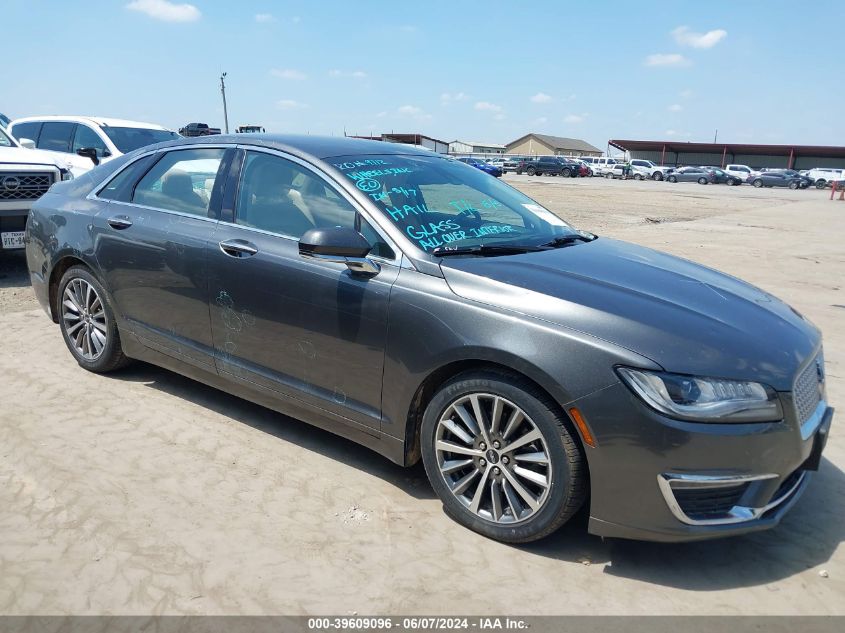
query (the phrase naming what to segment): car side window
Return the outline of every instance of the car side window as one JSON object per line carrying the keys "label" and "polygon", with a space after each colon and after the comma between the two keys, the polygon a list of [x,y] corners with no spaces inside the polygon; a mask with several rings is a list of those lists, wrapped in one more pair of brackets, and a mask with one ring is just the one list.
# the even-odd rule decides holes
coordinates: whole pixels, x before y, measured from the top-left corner
{"label": "car side window", "polygon": [[76,125],[75,123],[55,121],[48,121],[43,123],[40,135],[37,144],[38,149],[68,153],[70,150],[71,139],[74,133]]}
{"label": "car side window", "polygon": [[42,122],[23,122],[14,125],[10,131],[13,136],[19,141],[22,139],[29,139],[36,143],[42,126]]}
{"label": "car side window", "polygon": [[307,231],[314,228],[346,227],[358,230],[372,246],[371,254],[392,259],[395,254],[379,235],[360,215],[357,210],[323,179],[297,164],[281,157],[260,152],[248,152],[243,167],[236,208],[235,223],[298,239]]}
{"label": "car side window", "polygon": [[151,154],[136,161],[121,171],[109,181],[107,185],[97,194],[99,198],[124,202],[130,202],[133,193],[134,185],[154,161],[155,155]]}
{"label": "car side window", "polygon": [[97,133],[85,124],[78,124],[75,133],[72,146],[72,152],[75,153],[80,149],[85,148],[94,148],[100,158],[104,157],[107,150],[105,143]]}
{"label": "car side window", "polygon": [[204,148],[200,149],[174,150],[166,153],[139,182],[135,188],[132,198],[133,203],[200,216],[207,216],[212,191],[225,149]]}

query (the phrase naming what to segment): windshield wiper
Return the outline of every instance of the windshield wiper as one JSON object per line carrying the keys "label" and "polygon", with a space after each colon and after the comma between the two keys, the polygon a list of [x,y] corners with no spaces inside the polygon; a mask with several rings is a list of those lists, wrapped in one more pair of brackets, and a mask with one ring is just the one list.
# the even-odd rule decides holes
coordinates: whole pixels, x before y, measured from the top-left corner
{"label": "windshield wiper", "polygon": [[589,242],[597,239],[597,235],[586,233],[575,233],[556,237],[552,240],[541,245],[543,247],[558,247],[567,246],[579,241]]}
{"label": "windshield wiper", "polygon": [[519,245],[486,245],[485,244],[468,247],[460,247],[450,248],[442,246],[435,248],[432,252],[433,255],[440,257],[459,255],[471,255],[486,256],[505,255],[520,254],[530,252],[537,252],[545,249],[537,246]]}

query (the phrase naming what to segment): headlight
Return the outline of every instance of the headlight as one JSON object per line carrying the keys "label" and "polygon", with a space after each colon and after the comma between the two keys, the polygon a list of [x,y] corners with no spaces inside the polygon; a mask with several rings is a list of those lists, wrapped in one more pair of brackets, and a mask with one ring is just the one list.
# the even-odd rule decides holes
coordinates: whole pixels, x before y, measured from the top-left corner
{"label": "headlight", "polygon": [[60,168],[61,178],[62,181],[67,181],[71,180],[75,177],[74,176],[70,169]]}
{"label": "headlight", "polygon": [[772,388],[757,382],[729,380],[650,371],[620,367],[617,371],[627,385],[649,406],[671,417],[688,420],[714,422],[753,422],[774,421],[782,418],[782,411],[778,397]]}

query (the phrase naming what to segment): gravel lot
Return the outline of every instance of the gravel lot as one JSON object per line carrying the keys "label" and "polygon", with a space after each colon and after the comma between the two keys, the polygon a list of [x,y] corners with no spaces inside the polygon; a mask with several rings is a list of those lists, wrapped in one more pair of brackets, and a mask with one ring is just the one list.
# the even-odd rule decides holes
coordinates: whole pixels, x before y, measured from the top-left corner
{"label": "gravel lot", "polygon": [[[355,444],[143,363],[108,378],[84,372],[73,363],[56,328],[38,308],[29,289],[22,254],[0,254],[0,327],[4,333],[0,365],[0,613],[5,614],[577,614],[845,614],[845,440],[836,421],[821,469],[804,497],[776,530],[733,539],[685,545],[664,545],[600,539],[586,534],[583,520],[538,543],[516,548],[489,541],[453,523],[442,512],[420,466],[404,470]],[[845,401],[845,203],[828,201],[828,193],[685,184],[507,176],[509,181],[580,228],[666,250],[742,277],[785,299],[821,327],[825,333],[829,399],[835,404]]]}

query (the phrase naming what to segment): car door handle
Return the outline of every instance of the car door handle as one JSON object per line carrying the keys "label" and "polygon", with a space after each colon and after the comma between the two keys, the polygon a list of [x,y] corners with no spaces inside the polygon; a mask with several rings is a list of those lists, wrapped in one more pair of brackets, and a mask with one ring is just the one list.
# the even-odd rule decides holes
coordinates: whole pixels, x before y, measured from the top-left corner
{"label": "car door handle", "polygon": [[257,247],[252,243],[245,240],[237,239],[230,240],[219,242],[219,246],[222,252],[229,256],[237,258],[248,257],[256,254],[258,251]]}
{"label": "car door handle", "polygon": [[107,220],[108,224],[113,228],[119,230],[125,229],[132,226],[132,221],[126,216],[121,215],[117,216],[113,216]]}

